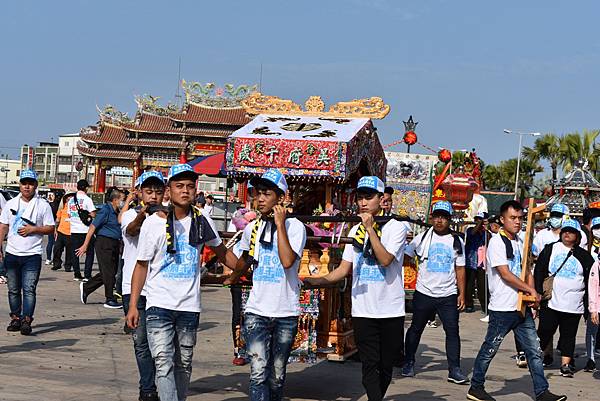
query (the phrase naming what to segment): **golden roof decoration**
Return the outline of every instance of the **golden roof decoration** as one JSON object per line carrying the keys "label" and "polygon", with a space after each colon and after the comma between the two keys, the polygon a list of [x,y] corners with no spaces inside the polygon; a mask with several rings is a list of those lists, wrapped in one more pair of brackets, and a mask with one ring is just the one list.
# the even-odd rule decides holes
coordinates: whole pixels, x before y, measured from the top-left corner
{"label": "golden roof decoration", "polygon": [[264,95],[259,92],[254,92],[240,102],[249,115],[267,114],[282,115],[312,116],[321,117],[340,117],[361,118],[382,119],[390,112],[390,106],[384,103],[382,98],[378,97],[373,97],[365,99],[355,99],[351,101],[343,101],[330,106],[329,110],[325,112],[325,104],[320,96],[312,96],[305,102],[304,109],[298,104],[290,100],[272,96]]}

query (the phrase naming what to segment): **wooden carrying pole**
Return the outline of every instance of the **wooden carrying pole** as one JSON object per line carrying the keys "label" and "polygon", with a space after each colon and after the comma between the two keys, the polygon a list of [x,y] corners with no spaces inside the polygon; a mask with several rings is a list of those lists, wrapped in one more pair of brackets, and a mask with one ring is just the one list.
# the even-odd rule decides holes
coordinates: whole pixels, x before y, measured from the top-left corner
{"label": "wooden carrying pole", "polygon": [[[526,229],[523,251],[521,275],[521,280],[525,282],[528,269],[531,269],[532,261],[533,257],[532,252],[532,246],[536,212],[537,213],[545,210],[546,206],[545,204],[535,207],[535,202],[533,198],[529,199],[527,218]],[[535,302],[535,297],[529,295],[525,295],[522,291],[518,291],[517,309],[523,317],[525,313],[527,303]]]}

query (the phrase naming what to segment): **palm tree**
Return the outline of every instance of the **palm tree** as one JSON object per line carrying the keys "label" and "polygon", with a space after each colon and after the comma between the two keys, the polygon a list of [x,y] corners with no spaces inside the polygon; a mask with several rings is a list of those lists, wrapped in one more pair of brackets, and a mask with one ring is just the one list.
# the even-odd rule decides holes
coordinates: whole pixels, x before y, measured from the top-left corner
{"label": "palm tree", "polygon": [[[513,191],[515,186],[517,159],[514,158],[502,161],[497,165],[487,165],[483,172],[483,177],[486,189],[506,191]],[[543,168],[537,163],[532,162],[527,159],[522,159],[519,168],[519,186],[521,198],[528,196],[532,187],[536,173],[543,172]]]}
{"label": "palm tree", "polygon": [[562,165],[564,158],[564,154],[560,152],[561,146],[561,138],[552,133],[548,133],[538,138],[537,138],[532,148],[526,147],[523,148],[523,158],[534,164],[538,164],[540,160],[544,160],[548,161],[552,170],[552,190],[554,190],[554,185],[557,179],[557,174],[558,168]]}
{"label": "palm tree", "polygon": [[559,150],[563,159],[563,163],[562,166],[564,171],[569,171],[576,165],[577,161],[583,158],[587,160],[591,171],[597,171],[598,163],[597,161],[598,151],[595,147],[595,140],[600,132],[599,130],[584,130],[582,134],[575,132],[564,135],[560,140],[560,145]]}

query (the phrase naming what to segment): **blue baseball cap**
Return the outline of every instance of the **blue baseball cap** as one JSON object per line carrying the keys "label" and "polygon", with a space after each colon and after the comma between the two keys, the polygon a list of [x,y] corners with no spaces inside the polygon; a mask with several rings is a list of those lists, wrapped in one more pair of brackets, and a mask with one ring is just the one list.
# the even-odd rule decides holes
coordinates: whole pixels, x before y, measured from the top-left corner
{"label": "blue baseball cap", "polygon": [[359,179],[357,186],[357,191],[370,192],[384,193],[385,187],[384,183],[379,177],[375,176],[364,176]]}
{"label": "blue baseball cap", "polygon": [[25,180],[33,180],[37,182],[38,178],[37,173],[33,170],[29,169],[25,169],[20,172],[20,174],[19,179],[21,183]]}
{"label": "blue baseball cap", "polygon": [[198,177],[198,173],[196,173],[190,165],[186,163],[183,164],[177,164],[170,167],[168,175],[168,181],[172,180],[175,176],[181,176],[184,178],[190,178],[195,181]]}
{"label": "blue baseball cap", "polygon": [[591,221],[591,226],[592,228],[596,226],[600,226],[600,217],[594,217]]}
{"label": "blue baseball cap", "polygon": [[147,180],[153,180],[159,182],[163,185],[164,185],[164,178],[162,174],[160,172],[156,171],[146,171],[138,177],[138,182],[135,183],[140,186],[144,184]]}
{"label": "blue baseball cap", "polygon": [[561,228],[561,232],[566,231],[570,231],[578,233],[580,232],[580,226],[576,219],[565,219],[562,224]]}
{"label": "blue baseball cap", "polygon": [[259,177],[253,177],[250,181],[251,188],[261,184],[266,186],[271,187],[275,186],[284,193],[288,191],[288,185],[284,175],[279,169],[269,169]]}
{"label": "blue baseball cap", "polygon": [[438,201],[433,205],[432,210],[432,214],[440,213],[444,213],[450,216],[453,214],[453,209],[450,202],[446,201]]}
{"label": "blue baseball cap", "polygon": [[555,214],[568,215],[569,213],[569,209],[565,204],[559,203],[557,203],[552,206],[550,214]]}

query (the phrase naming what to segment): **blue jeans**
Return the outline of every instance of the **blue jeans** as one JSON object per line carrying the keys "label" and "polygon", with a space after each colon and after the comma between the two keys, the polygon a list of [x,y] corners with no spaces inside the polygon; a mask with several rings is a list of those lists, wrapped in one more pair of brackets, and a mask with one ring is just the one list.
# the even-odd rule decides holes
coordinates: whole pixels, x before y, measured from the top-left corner
{"label": "blue jeans", "polygon": [[[155,377],[155,370],[154,361],[152,357],[148,343],[146,328],[146,297],[140,296],[137,304],[137,308],[139,312],[139,324],[137,328],[133,330],[132,335],[136,360],[140,377],[139,386],[140,391],[144,393],[156,392]],[[126,317],[129,309],[130,293],[123,295],[123,310]]]}
{"label": "blue jeans", "polygon": [[148,342],[155,365],[156,373],[156,380],[160,401],[182,401],[186,399],[188,387],[190,382],[192,367],[193,349],[196,342],[196,333],[199,323],[199,313],[172,310],[156,307],[151,307],[146,310],[146,323]]}
{"label": "blue jeans", "polygon": [[436,312],[442,322],[445,333],[445,344],[448,367],[449,370],[460,367],[460,347],[459,324],[459,312],[457,306],[457,295],[452,295],[445,297],[431,297],[415,290],[413,297],[413,313],[411,325],[406,333],[405,346],[405,353],[406,361],[415,363],[415,355],[423,332],[430,317]]}
{"label": "blue jeans", "polygon": [[54,233],[47,235],[48,240],[46,248],[46,260],[52,260],[53,247],[54,247],[55,240]]}
{"label": "blue jeans", "polygon": [[589,360],[595,361],[595,356],[594,352],[596,345],[596,338],[598,331],[599,326],[593,324],[589,316],[586,322],[586,329],[585,340],[587,356]]}
{"label": "blue jeans", "polygon": [[10,315],[21,318],[28,317],[33,318],[34,311],[36,303],[36,290],[42,263],[41,255],[16,256],[6,252],[4,262],[7,273],[8,285],[8,294],[10,311]]}
{"label": "blue jeans", "polygon": [[250,400],[255,401],[278,401],[282,399],[283,389],[286,372],[286,367],[293,343],[297,332],[298,320],[296,316],[278,318],[266,317],[250,313],[246,313],[244,317],[243,328],[246,341],[247,354],[251,361],[251,368],[249,392]]}
{"label": "blue jeans", "polygon": [[518,311],[510,312],[505,312],[489,311],[489,323],[487,333],[484,341],[474,363],[473,373],[471,381],[472,388],[484,388],[485,378],[486,373],[493,358],[497,352],[504,338],[510,331],[514,332],[516,339],[520,344],[526,355],[529,370],[532,377],[534,390],[536,397],[548,389],[548,383],[544,375],[540,345],[531,311],[528,307],[525,318],[521,317]]}

